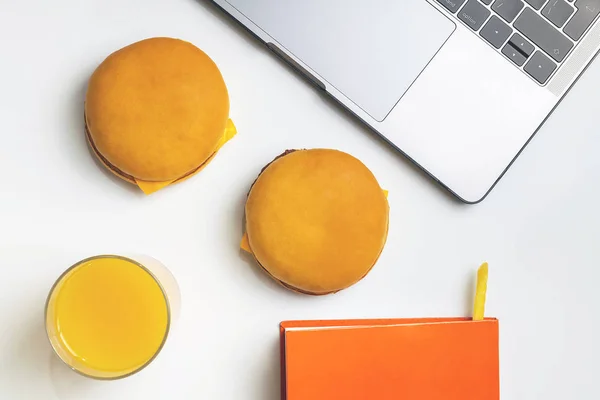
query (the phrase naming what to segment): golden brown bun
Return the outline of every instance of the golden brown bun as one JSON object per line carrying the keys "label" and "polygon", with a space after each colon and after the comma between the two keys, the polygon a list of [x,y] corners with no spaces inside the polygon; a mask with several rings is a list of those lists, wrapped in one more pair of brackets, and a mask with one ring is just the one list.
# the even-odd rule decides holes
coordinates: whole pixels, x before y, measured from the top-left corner
{"label": "golden brown bun", "polygon": [[132,44],[110,55],[95,71],[90,80],[86,97],[85,113],[89,139],[97,153],[101,155],[105,164],[110,164],[127,177],[137,180],[153,182],[172,181],[183,177],[198,169],[214,154],[225,131],[229,112],[229,100],[226,86],[216,65],[205,53],[190,43],[171,38],[153,38]]}
{"label": "golden brown bun", "polygon": [[386,196],[373,175],[367,167],[351,155],[336,150],[315,149],[294,151],[279,157],[264,169],[252,187],[246,205],[246,232],[249,246],[259,264],[274,278],[290,289],[307,294],[328,294],[347,288],[362,279],[371,269],[379,257],[386,241],[388,228],[389,208]]}

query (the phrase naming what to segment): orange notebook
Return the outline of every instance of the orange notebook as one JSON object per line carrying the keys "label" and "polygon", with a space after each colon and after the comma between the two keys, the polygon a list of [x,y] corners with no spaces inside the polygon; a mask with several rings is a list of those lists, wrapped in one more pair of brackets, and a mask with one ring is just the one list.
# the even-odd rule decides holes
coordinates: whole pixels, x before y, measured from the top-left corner
{"label": "orange notebook", "polygon": [[336,321],[291,321],[281,323],[282,400],[459,400],[499,400],[499,342],[498,321],[494,319],[475,321],[469,318],[433,318],[427,319],[352,320]]}

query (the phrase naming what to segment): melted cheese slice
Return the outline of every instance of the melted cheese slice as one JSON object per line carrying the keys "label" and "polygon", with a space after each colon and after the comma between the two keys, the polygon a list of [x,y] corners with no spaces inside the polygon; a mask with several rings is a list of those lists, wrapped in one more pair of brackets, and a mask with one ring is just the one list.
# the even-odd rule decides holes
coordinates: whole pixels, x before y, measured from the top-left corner
{"label": "melted cheese slice", "polygon": [[170,181],[156,182],[143,181],[139,180],[136,179],[136,183],[139,188],[147,195],[151,194],[169,185],[174,182],[174,180]]}
{"label": "melted cheese slice", "polygon": [[240,246],[241,249],[251,254],[253,254],[249,244],[249,241],[247,233],[244,233],[244,234],[241,241]]}
{"label": "melted cheese slice", "polygon": [[[168,181],[156,182],[144,181],[136,179],[136,183],[139,188],[147,195],[151,194],[170,185],[171,184],[179,180],[179,178],[172,180]],[[230,140],[237,134],[237,130],[231,119],[228,119],[224,133],[217,144],[215,151],[215,153],[219,151],[222,146]],[[192,175],[198,172],[205,167],[212,158],[211,157],[196,171],[192,173]]]}
{"label": "melted cheese slice", "polygon": [[[250,247],[248,236],[246,232],[244,232],[243,236],[240,243],[240,248],[248,253],[253,254],[254,254],[251,248]],[[389,191],[387,190],[382,190],[386,198],[388,198]]]}

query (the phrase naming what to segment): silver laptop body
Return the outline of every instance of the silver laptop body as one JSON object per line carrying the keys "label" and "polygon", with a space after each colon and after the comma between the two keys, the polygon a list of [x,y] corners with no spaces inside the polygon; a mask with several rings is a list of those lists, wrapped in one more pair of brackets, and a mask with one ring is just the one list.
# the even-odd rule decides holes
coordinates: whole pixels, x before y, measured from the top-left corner
{"label": "silver laptop body", "polygon": [[482,201],[600,49],[600,0],[212,0],[323,91],[335,99],[459,198],[468,203]]}

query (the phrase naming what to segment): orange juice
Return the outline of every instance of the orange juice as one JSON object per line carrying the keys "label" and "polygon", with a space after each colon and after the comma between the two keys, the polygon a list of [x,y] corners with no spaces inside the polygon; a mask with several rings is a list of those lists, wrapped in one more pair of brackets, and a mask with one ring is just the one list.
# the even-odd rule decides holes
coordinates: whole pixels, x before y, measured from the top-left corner
{"label": "orange juice", "polygon": [[151,273],[135,261],[117,256],[99,256],[80,262],[65,273],[55,285],[48,299],[46,319],[46,326],[52,345],[61,359],[78,372],[95,378],[112,379],[122,377],[138,371],[151,361],[161,348],[166,338],[170,323],[169,305],[164,290]]}

